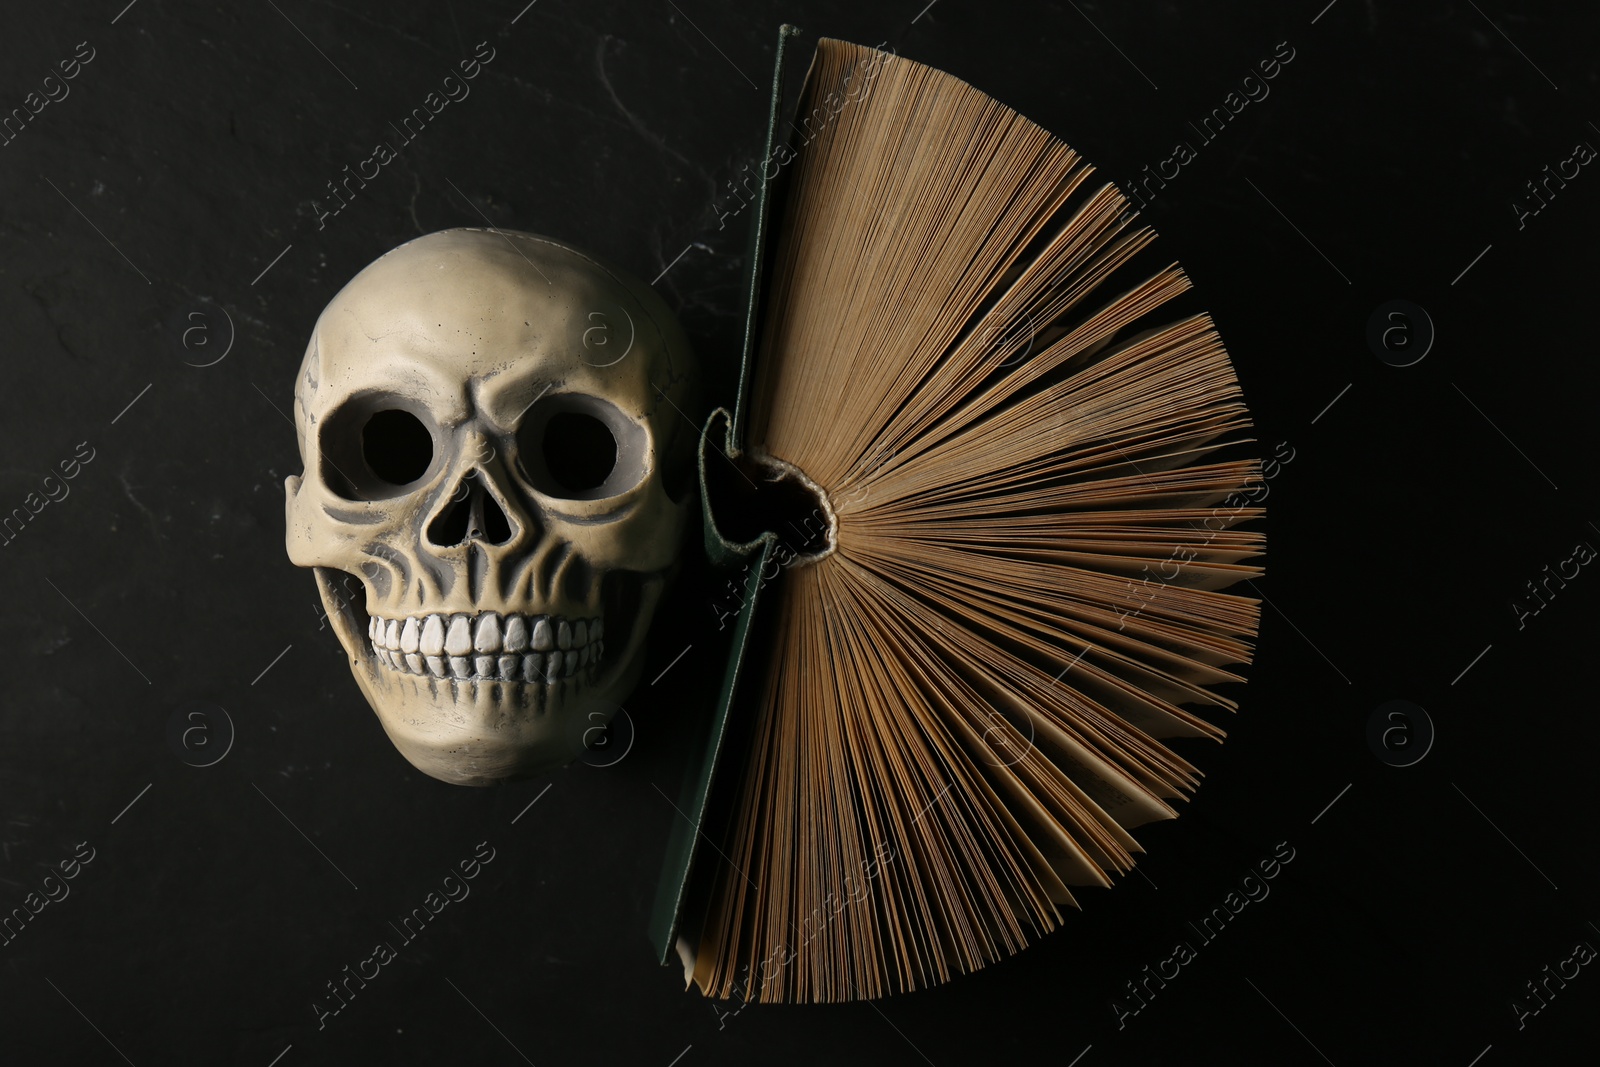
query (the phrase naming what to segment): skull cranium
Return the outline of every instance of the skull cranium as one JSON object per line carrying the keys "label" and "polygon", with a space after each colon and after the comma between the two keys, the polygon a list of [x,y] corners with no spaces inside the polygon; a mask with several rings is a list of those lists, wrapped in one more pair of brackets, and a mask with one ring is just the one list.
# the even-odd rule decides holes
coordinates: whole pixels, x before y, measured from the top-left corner
{"label": "skull cranium", "polygon": [[444,781],[477,785],[536,772],[572,759],[638,681],[648,626],[676,564],[691,510],[694,379],[690,347],[668,308],[648,287],[557,241],[522,233],[457,228],[418,238],[377,259],[337,293],[318,320],[297,378],[294,414],[305,473],[286,479],[287,549],[294,564],[315,568],[319,592],[359,684],[394,744],[419,769]]}

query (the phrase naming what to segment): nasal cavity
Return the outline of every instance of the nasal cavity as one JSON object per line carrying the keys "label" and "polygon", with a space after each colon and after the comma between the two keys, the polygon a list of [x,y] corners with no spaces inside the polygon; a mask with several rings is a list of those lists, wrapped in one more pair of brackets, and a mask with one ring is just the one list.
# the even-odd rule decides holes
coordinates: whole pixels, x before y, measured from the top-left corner
{"label": "nasal cavity", "polygon": [[438,547],[452,547],[475,540],[494,545],[509,543],[514,533],[511,522],[492,494],[488,492],[479,472],[473,470],[462,479],[446,505],[428,526],[427,535],[429,542]]}

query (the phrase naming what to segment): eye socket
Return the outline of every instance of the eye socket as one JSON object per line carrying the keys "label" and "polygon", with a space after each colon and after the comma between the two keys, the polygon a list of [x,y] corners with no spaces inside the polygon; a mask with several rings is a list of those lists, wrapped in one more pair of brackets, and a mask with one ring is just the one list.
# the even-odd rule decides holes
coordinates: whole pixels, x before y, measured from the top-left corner
{"label": "eye socket", "polygon": [[563,411],[552,414],[545,426],[540,446],[546,469],[555,483],[569,495],[591,492],[604,484],[616,465],[617,443],[610,429],[598,417],[579,411]]}
{"label": "eye socket", "polygon": [[650,447],[646,428],[603,397],[578,393],[546,395],[529,406],[516,432],[517,461],[522,473],[535,490],[546,496],[575,501],[605,500],[635,488],[649,471]]}
{"label": "eye socket", "polygon": [[428,430],[416,416],[404,410],[390,409],[377,412],[366,421],[361,440],[362,454],[368,468],[383,481],[396,486],[407,485],[421,478],[430,467],[433,457],[433,440]]}
{"label": "eye socket", "polygon": [[339,496],[350,501],[379,501],[403,496],[436,465],[435,431],[427,409],[407,398],[381,391],[362,391],[349,397],[325,417],[317,430],[323,482]]}

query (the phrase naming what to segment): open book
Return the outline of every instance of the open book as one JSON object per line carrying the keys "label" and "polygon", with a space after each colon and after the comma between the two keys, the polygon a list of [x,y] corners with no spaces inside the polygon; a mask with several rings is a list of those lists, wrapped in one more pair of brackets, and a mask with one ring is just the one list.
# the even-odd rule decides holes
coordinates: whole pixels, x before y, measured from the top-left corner
{"label": "open book", "polygon": [[[1110,885],[1136,862],[1135,826],[1172,817],[1201,774],[1167,740],[1223,737],[1215,717],[1236,707],[1213,687],[1242,680],[1258,621],[1258,601],[1218,590],[1258,573],[1264,535],[1236,527],[1263,514],[1239,494],[1260,479],[1235,372],[1209,318],[1168,307],[1190,287],[1178,266],[1144,263],[1152,237],[1121,195],[1052,135],[952,76],[872,48],[820,40],[794,123],[773,122],[755,218],[745,367],[732,409],[715,412],[702,439],[702,482],[713,556],[730,563],[736,629],[706,761],[684,795],[690,830],[670,856],[655,936],[708,996],[791,1003],[869,998],[926,987],[1016,952],[1060,923],[1077,887]],[[779,109],[784,31],[772,107]]]}

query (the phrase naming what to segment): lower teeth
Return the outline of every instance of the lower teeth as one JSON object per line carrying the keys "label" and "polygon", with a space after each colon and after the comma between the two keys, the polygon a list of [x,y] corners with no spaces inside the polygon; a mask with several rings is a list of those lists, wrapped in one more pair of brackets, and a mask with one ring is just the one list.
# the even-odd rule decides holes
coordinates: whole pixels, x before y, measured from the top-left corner
{"label": "lower teeth", "polygon": [[424,656],[417,653],[407,654],[383,648],[373,648],[375,658],[386,667],[402,673],[477,682],[501,681],[531,684],[552,683],[576,675],[579,671],[599,666],[605,647],[602,641],[589,644],[585,648],[539,653],[463,656]]}

